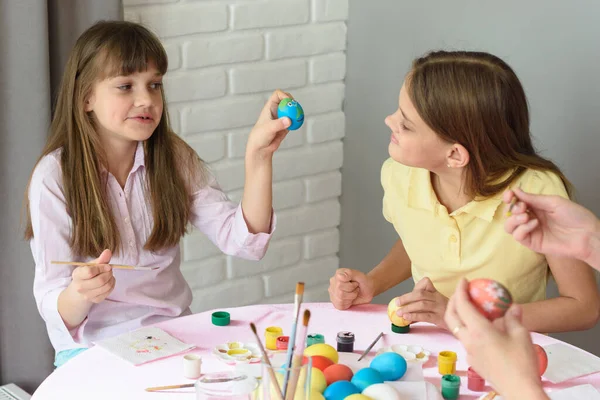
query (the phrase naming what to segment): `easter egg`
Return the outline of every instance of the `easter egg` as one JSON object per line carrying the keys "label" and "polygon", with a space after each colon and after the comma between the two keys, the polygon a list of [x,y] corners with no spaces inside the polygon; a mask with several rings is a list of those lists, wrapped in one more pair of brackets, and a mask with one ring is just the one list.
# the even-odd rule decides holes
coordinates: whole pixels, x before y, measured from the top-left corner
{"label": "easter egg", "polygon": [[538,362],[539,375],[542,376],[546,370],[548,365],[548,359],[547,354],[544,349],[540,345],[534,344],[534,347],[536,351]]}
{"label": "easter egg", "polygon": [[384,380],[379,371],[372,368],[364,368],[356,372],[352,378],[351,381],[354,385],[362,391],[369,386],[374,384],[383,383]]}
{"label": "easter egg", "polygon": [[287,117],[291,120],[291,124],[288,130],[295,130],[299,129],[302,125],[304,121],[304,112],[301,106],[297,101],[290,98],[284,98],[279,103],[277,112],[278,118]]}
{"label": "easter egg", "polygon": [[372,398],[367,396],[363,394],[354,394],[345,398],[345,400],[373,400]]}
{"label": "easter egg", "polygon": [[374,400],[401,400],[400,394],[394,387],[384,383],[380,383],[369,386],[365,389],[362,394]]}
{"label": "easter egg", "polygon": [[396,299],[398,298],[393,298],[388,305],[388,316],[390,320],[393,324],[397,326],[402,327],[410,325],[412,321],[405,320],[405,319],[401,317],[396,314],[396,311],[402,307],[396,305]]}
{"label": "easter egg", "polygon": [[475,306],[484,316],[490,320],[502,317],[506,312],[512,303],[512,297],[509,291],[500,283],[490,279],[474,279],[469,282],[468,291],[471,301]]}
{"label": "easter egg", "polygon": [[331,346],[327,344],[322,343],[318,343],[308,347],[305,349],[304,354],[306,356],[323,356],[329,359],[334,363],[338,363],[339,357],[337,350]]}
{"label": "easter egg", "polygon": [[[322,393],[315,391],[311,391],[308,400],[326,400]],[[303,397],[298,397],[301,398]]]}
{"label": "easter egg", "polygon": [[370,368],[377,370],[381,375],[384,381],[394,381],[403,377],[407,369],[407,361],[400,355],[393,352],[386,352],[375,357],[370,364]]}
{"label": "easter egg", "polygon": [[329,385],[335,382],[344,380],[349,381],[352,379],[353,375],[352,369],[346,365],[340,364],[333,364],[325,369],[323,372],[327,383]]}
{"label": "easter egg", "polygon": [[353,394],[359,394],[360,392],[358,388],[349,381],[337,381],[328,386],[323,394],[326,400],[343,400],[347,397]]}
{"label": "easter egg", "polygon": [[[324,374],[320,369],[313,367],[311,370],[311,381],[310,379],[311,386],[311,390],[316,392],[323,393],[328,384],[326,378]],[[303,388],[304,387],[304,383],[306,379],[306,374],[307,368],[303,368],[300,373],[299,380]]]}
{"label": "easter egg", "polygon": [[[324,356],[316,355],[317,356],[312,356],[312,366],[319,369],[319,370],[323,371],[329,366],[334,364],[334,362],[330,359]],[[308,363],[308,357],[304,356],[303,365]]]}

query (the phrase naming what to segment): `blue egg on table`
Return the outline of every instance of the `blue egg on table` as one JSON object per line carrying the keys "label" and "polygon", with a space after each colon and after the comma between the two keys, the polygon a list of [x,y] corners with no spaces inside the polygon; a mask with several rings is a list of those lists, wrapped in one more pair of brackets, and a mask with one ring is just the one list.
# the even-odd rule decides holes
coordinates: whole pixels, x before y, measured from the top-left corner
{"label": "blue egg on table", "polygon": [[371,385],[385,382],[380,372],[372,368],[363,368],[355,373],[351,380],[351,384],[352,383],[362,392],[366,388]]}
{"label": "blue egg on table", "polygon": [[325,390],[323,394],[326,400],[342,400],[349,396],[353,394],[358,394],[361,392],[355,385],[348,381],[343,380],[341,381],[337,381],[328,386]]}
{"label": "blue egg on table", "polygon": [[403,377],[407,369],[407,361],[400,355],[393,352],[386,352],[375,357],[370,364],[370,367],[378,371],[385,381],[394,381]]}
{"label": "blue egg on table", "polygon": [[288,130],[295,130],[299,129],[302,125],[304,121],[304,112],[302,107],[297,101],[290,98],[285,98],[280,101],[277,112],[278,118],[287,117],[291,120],[291,124]]}

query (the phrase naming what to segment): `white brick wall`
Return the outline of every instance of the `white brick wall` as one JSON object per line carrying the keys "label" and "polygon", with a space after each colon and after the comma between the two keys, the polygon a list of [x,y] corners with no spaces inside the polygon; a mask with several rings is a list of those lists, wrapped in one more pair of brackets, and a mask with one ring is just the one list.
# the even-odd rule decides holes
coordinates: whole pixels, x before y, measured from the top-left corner
{"label": "white brick wall", "polygon": [[169,59],[169,71],[164,81],[172,126],[209,164],[223,188],[235,202],[241,199],[244,181],[244,155],[247,136],[271,91],[278,88],[291,92],[305,109],[306,121],[302,128],[289,134],[274,158],[274,206],[278,219],[278,227],[264,260],[256,262],[225,256],[200,232],[194,231],[182,240],[182,270],[194,292],[193,311],[250,304],[292,302],[296,281],[306,282],[305,301],[328,301],[328,280],[338,266],[341,180],[345,118],[342,107],[344,101],[346,64],[346,21],[348,14],[348,0],[124,0],[125,19],[142,23],[157,33],[165,45]]}

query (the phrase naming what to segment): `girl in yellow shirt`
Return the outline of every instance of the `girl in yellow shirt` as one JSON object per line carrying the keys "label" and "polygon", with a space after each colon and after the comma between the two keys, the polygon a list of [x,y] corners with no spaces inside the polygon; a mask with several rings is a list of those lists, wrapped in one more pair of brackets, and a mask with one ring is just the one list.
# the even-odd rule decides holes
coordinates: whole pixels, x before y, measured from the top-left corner
{"label": "girl in yellow shirt", "polygon": [[[523,323],[528,329],[543,332],[555,332],[587,329],[595,325],[600,315],[600,300],[593,271],[581,261],[536,253],[521,245],[503,230],[507,211],[502,204],[502,191],[516,186],[530,193],[569,196],[569,183],[556,165],[536,154],[531,141],[527,100],[521,84],[512,69],[500,59],[490,54],[475,52],[447,52],[439,51],[416,59],[400,91],[398,109],[384,121],[391,130],[389,149],[390,158],[382,166],[381,181],[384,189],[383,212],[386,219],[393,224],[400,237],[386,257],[368,273],[342,268],[331,278],[329,291],[332,303],[339,309],[370,302],[373,298],[412,276],[416,284],[414,290],[398,298],[399,314],[408,320],[430,322],[446,328],[443,317],[448,300],[460,279],[491,278],[503,283],[511,292],[516,302],[523,305]],[[546,299],[546,285],[551,273],[561,293],[558,298]]]}

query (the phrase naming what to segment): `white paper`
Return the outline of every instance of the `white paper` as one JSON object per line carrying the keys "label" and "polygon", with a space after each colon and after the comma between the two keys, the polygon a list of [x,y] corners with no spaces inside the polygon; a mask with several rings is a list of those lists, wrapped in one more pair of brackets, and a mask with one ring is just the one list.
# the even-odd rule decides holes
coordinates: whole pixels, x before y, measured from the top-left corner
{"label": "white paper", "polygon": [[399,393],[402,400],[428,400],[428,393],[427,389],[426,382],[422,381],[421,382],[407,381],[386,381],[385,383],[390,385],[394,387]]}
{"label": "white paper", "polygon": [[139,365],[183,352],[195,347],[196,346],[184,343],[173,337],[161,329],[154,327],[146,327],[111,338],[100,341],[95,344],[126,361],[134,365]]}
{"label": "white paper", "polygon": [[583,400],[581,399],[590,400],[600,400],[600,394],[591,384],[587,384],[577,386],[561,390],[554,391],[547,394],[551,400]]}
{"label": "white paper", "polygon": [[548,366],[546,371],[543,376],[553,383],[560,383],[568,380],[600,371],[600,358],[573,347],[560,343],[556,343],[543,347],[548,356]]}

